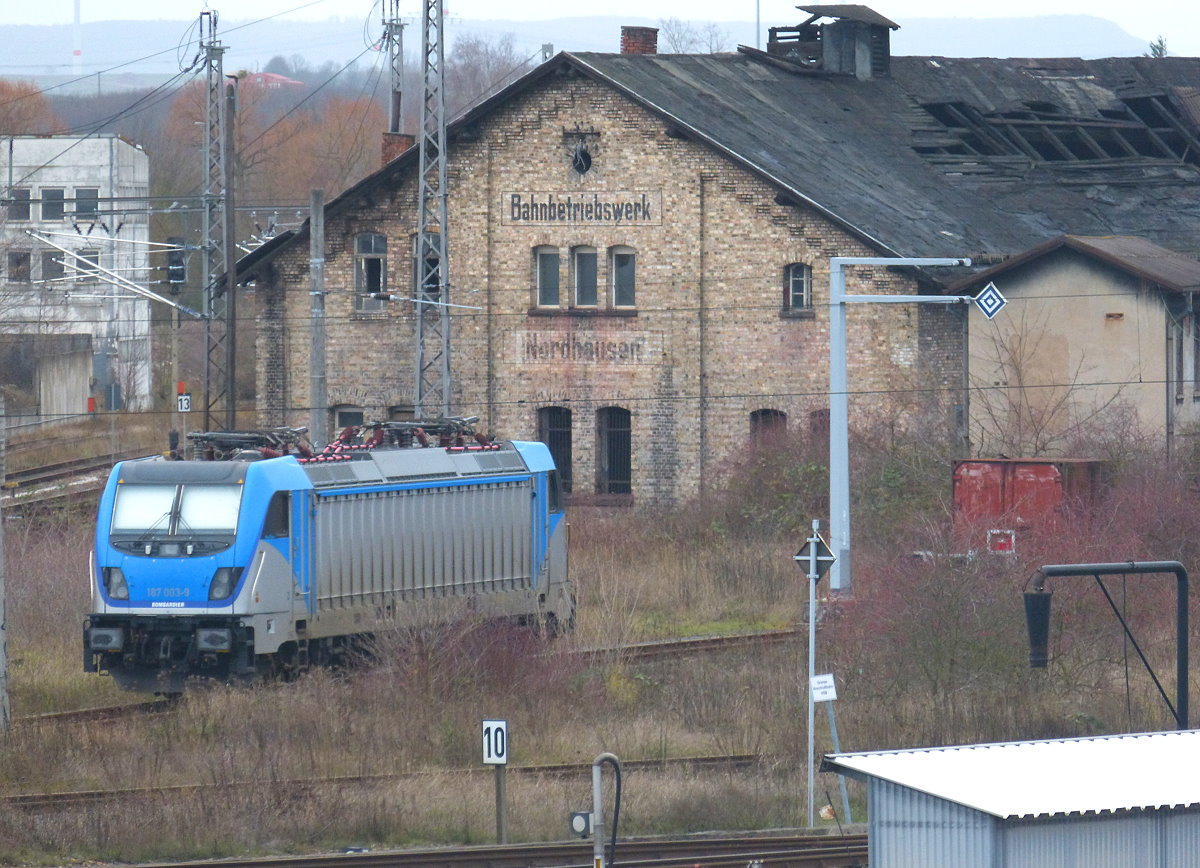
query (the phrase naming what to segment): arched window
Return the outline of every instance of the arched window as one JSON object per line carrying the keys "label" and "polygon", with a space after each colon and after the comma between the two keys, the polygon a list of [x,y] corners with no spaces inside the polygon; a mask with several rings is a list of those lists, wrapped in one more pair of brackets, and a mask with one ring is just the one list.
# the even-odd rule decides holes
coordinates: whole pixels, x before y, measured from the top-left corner
{"label": "arched window", "polygon": [[609,262],[611,297],[612,306],[618,308],[631,308],[636,306],[636,254],[633,248],[622,246],[616,246],[609,249]]}
{"label": "arched window", "polygon": [[387,292],[387,238],[381,233],[359,233],[354,240],[355,261],[354,266],[354,311],[362,313],[385,311],[387,302],[385,300],[372,298],[370,294]]}
{"label": "arched window", "polygon": [[604,407],[597,411],[597,494],[628,494],[632,492],[631,465],[631,415],[629,410],[619,407]]}
{"label": "arched window", "polygon": [[803,263],[793,263],[786,266],[784,272],[784,296],[783,307],[785,311],[812,311],[812,271],[810,265]]}
{"label": "arched window", "polygon": [[569,494],[572,490],[572,412],[569,408],[551,406],[539,408],[537,421],[538,439],[547,445],[559,474],[563,491]]}
{"label": "arched window", "polygon": [[787,431],[787,414],[783,411],[775,409],[759,409],[751,412],[750,417],[750,430],[751,440],[755,445],[768,444],[784,436]]}
{"label": "arched window", "polygon": [[538,307],[558,307],[560,303],[560,286],[561,256],[558,248],[551,246],[540,246],[535,248],[533,260],[536,291],[536,303]]}

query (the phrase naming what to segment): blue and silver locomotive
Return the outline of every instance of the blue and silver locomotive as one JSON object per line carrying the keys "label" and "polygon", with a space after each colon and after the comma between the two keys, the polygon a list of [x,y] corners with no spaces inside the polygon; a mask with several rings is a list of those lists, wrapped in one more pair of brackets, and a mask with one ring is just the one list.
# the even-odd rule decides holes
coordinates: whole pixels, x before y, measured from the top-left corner
{"label": "blue and silver locomotive", "polygon": [[568,576],[567,529],[559,480],[547,446],[536,442],[492,442],[470,434],[471,419],[453,418],[424,423],[383,423],[347,430],[319,455],[304,447],[301,429],[190,434],[192,459],[161,457],[122,462],[114,467],[100,502],[91,573],[92,605],[83,636],[85,670],[110,673],[124,688],[170,694],[181,692],[190,677],[239,681],[338,661],[362,639],[386,626],[416,624],[467,613],[537,624],[552,634],[574,626],[574,593]]}

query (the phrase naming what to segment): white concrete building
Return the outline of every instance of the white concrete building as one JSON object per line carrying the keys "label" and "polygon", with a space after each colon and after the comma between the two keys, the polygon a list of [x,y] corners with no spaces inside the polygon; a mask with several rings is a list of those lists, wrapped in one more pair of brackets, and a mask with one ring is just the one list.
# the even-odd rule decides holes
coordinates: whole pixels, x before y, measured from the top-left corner
{"label": "white concrete building", "polygon": [[[25,421],[38,422],[87,411],[89,397],[102,409],[143,409],[149,406],[151,387],[150,301],[102,280],[101,268],[143,285],[149,279],[148,226],[149,161],[142,149],[113,134],[89,136],[11,136],[0,138],[0,274],[0,330],[12,352],[19,352],[34,370],[27,382],[0,382],[19,395],[19,409],[9,408]],[[65,335],[90,337],[91,366],[53,364],[54,373],[39,368],[42,350],[61,346]]]}

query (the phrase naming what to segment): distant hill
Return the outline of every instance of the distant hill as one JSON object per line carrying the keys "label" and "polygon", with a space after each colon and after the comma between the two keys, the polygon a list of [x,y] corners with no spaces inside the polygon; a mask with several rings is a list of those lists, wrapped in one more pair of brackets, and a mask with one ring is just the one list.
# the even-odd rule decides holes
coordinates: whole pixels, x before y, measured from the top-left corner
{"label": "distant hill", "polygon": [[[1108,20],[1092,16],[1051,15],[1032,18],[982,19],[919,18],[905,20],[892,38],[893,54],[968,57],[1097,57],[1139,55],[1148,52],[1148,45]],[[82,73],[90,77],[73,89],[96,91],[96,72],[105,70],[98,87],[117,89],[158,81],[189,63],[196,54],[194,21],[107,21],[82,25]],[[378,35],[357,19],[333,19],[323,22],[272,21],[250,25],[236,21],[222,21],[218,34],[228,47],[224,62],[226,71],[261,69],[273,56],[301,56],[314,68],[331,61],[339,67],[358,57],[363,64],[372,65],[379,55],[366,44]],[[451,49],[456,34],[471,34],[498,39],[510,34],[516,46],[534,58],[547,43],[556,51],[618,51],[621,25],[658,26],[658,19],[592,15],[533,22],[500,20],[447,20],[446,28]],[[6,46],[0,64],[0,76],[58,84],[73,79],[72,50],[74,42],[71,25],[0,25],[0,44]],[[753,22],[717,22],[717,26],[727,37],[726,49],[756,44]],[[420,34],[413,25],[405,33],[411,63],[419,56]],[[767,27],[798,24],[799,16],[795,20],[762,22],[764,42]]]}

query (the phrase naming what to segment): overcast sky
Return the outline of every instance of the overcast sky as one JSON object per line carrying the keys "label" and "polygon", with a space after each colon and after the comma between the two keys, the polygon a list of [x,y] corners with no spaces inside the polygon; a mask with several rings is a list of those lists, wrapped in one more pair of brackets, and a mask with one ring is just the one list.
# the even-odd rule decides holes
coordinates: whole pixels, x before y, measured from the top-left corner
{"label": "overcast sky", "polygon": [[[905,19],[937,17],[984,18],[1060,14],[1092,15],[1113,21],[1129,34],[1149,42],[1162,35],[1171,54],[1200,55],[1200,3],[1190,0],[1143,0],[1134,4],[1124,0],[1009,0],[1005,2],[965,3],[960,0],[873,0],[866,5],[903,26]],[[796,3],[771,0],[606,0],[601,4],[568,6],[559,0],[518,0],[503,5],[492,0],[443,0],[448,22],[493,19],[534,20],[568,17],[581,14],[627,15],[631,17],[693,21],[746,21],[797,22],[802,14],[796,11]],[[221,22],[261,19],[274,15],[318,21],[334,17],[378,20],[381,0],[209,0],[207,6],[219,12]],[[166,19],[189,20],[206,7],[204,0],[79,0],[83,22],[106,20]],[[0,24],[39,24],[72,23],[77,0],[0,0]],[[400,13],[405,18],[419,20],[423,9],[422,0],[401,0]]]}

